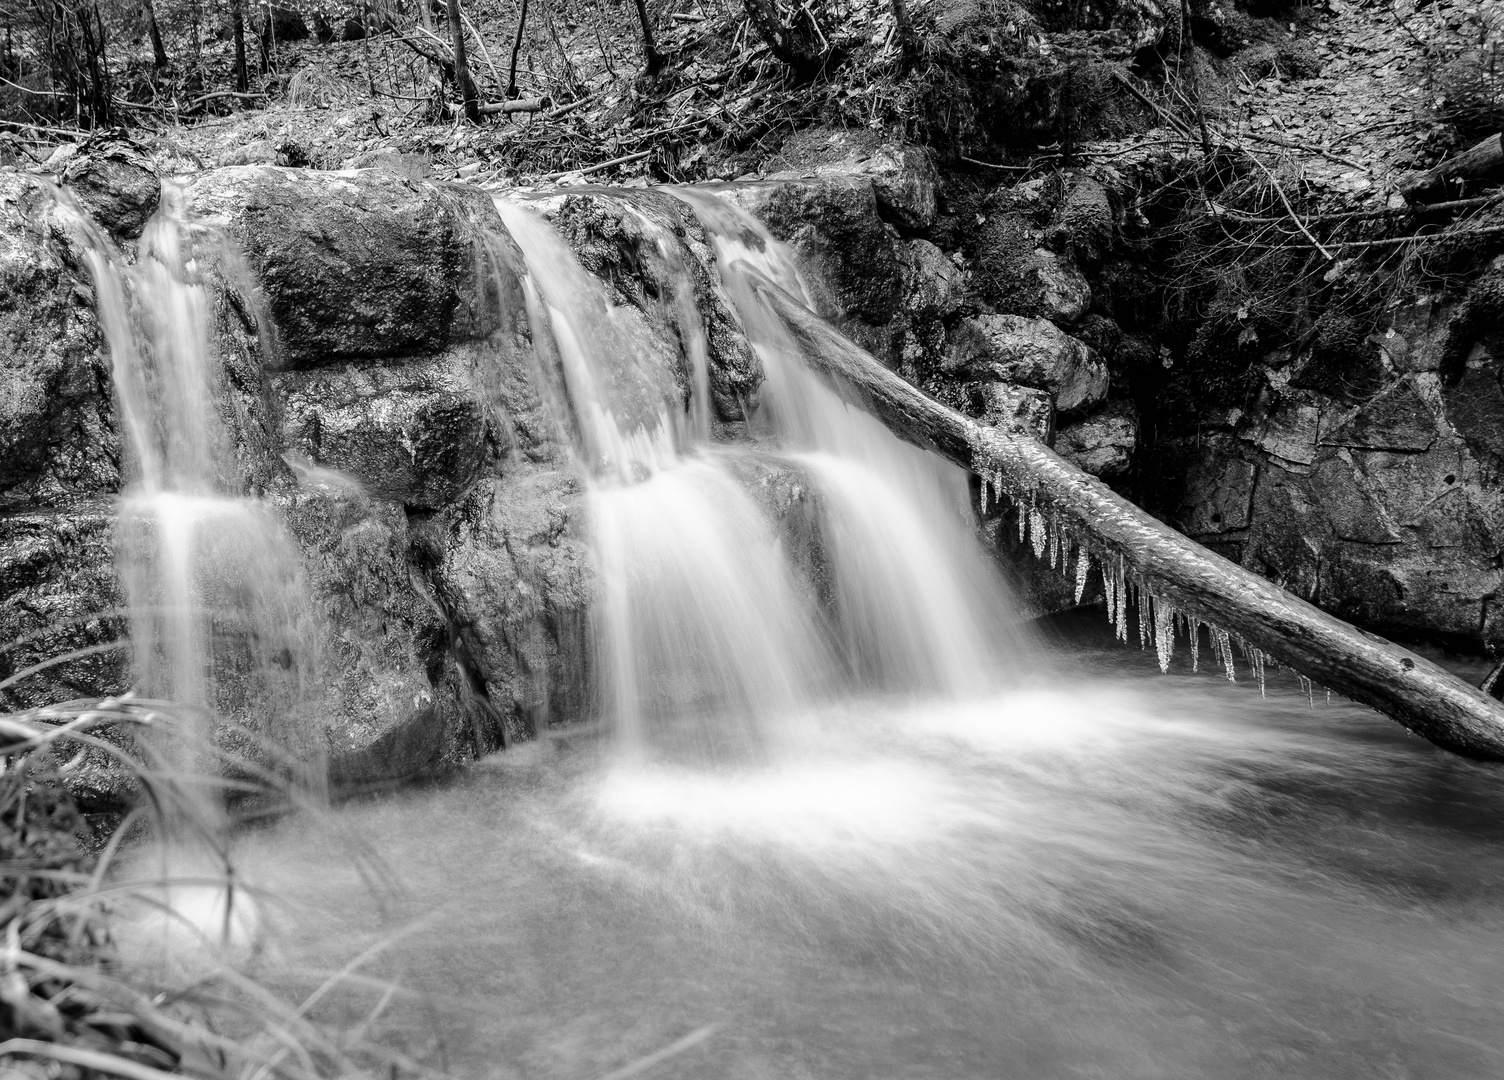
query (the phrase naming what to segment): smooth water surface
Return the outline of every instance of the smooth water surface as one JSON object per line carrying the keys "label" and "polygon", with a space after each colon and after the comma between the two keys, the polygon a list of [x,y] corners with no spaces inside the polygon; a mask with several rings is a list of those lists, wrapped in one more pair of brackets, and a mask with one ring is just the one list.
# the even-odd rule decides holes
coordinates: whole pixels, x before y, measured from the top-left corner
{"label": "smooth water surface", "polygon": [[[797,758],[733,770],[620,764],[619,750],[583,735],[495,755],[451,782],[337,808],[324,826],[296,819],[242,838],[241,870],[281,899],[264,913],[274,932],[259,963],[273,979],[305,990],[386,935],[392,940],[364,969],[407,987],[375,1029],[426,1062],[461,1077],[1289,1077],[1476,1077],[1504,1075],[1504,775],[1441,753],[1363,707],[1308,698],[1289,674],[1271,674],[1267,697],[1178,660],[1166,677],[1138,650],[1109,645],[1105,623],[1076,624],[1037,684],[962,705],[855,699],[801,720],[810,736]],[[380,994],[347,993],[343,1019],[358,1022]],[[680,1050],[636,1072],[631,1063],[677,1043]]]}

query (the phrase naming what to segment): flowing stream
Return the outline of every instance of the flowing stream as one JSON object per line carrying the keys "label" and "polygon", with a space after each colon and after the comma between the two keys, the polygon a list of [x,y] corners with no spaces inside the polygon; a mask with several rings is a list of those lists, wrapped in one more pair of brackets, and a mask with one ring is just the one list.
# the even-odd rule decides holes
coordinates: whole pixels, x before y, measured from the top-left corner
{"label": "flowing stream", "polygon": [[[539,364],[563,372],[555,409],[585,477],[601,587],[593,617],[605,734],[561,732],[480,762],[458,777],[262,827],[240,837],[239,872],[273,898],[258,915],[256,969],[296,993],[369,949],[365,972],[405,988],[382,1006],[372,1032],[432,1066],[460,1077],[613,1078],[1496,1076],[1504,1072],[1504,795],[1492,770],[1440,753],[1363,707],[1322,703],[1282,672],[1231,686],[1166,654],[1167,677],[1099,620],[1056,619],[1044,644],[1011,625],[1009,600],[976,539],[962,472],[901,442],[809,371],[790,337],[748,284],[757,273],[802,296],[798,272],[770,236],[728,200],[679,191],[712,238],[724,283],[766,374],[744,441],[712,441],[705,329],[682,287],[668,307],[683,346],[677,378],[644,331],[525,201],[496,203],[527,261],[526,289]],[[142,476],[131,499],[161,536],[146,607],[187,608],[210,514],[176,509],[209,505],[262,520],[218,479],[182,473],[151,432],[215,412],[167,379],[178,344],[158,341],[153,364],[124,353],[110,333]],[[174,254],[170,216],[142,262],[160,283],[100,297],[104,317],[195,329],[204,317],[155,316],[147,303],[201,303],[192,267]],[[818,555],[796,552],[745,481],[755,470],[778,470],[814,492]],[[360,1024],[383,993],[377,985],[326,1000],[325,1019]],[[207,669],[169,626],[146,636],[177,672]],[[155,372],[163,387],[138,391],[169,415],[129,407],[136,371]]]}
{"label": "flowing stream", "polygon": [[[313,735],[309,708],[317,694],[320,632],[306,599],[298,552],[273,508],[248,495],[226,414],[236,409],[223,383],[234,345],[216,330],[228,303],[244,306],[236,317],[257,325],[253,283],[235,248],[217,232],[189,221],[169,188],[130,265],[65,193],[57,197],[82,239],[111,360],[127,478],[116,523],[116,561],[129,606],[137,693],[171,702],[181,725],[172,744],[157,742],[183,777],[218,773],[217,753],[295,773],[299,782],[316,790],[323,781],[321,744]],[[243,342],[240,362],[260,367],[259,331]],[[219,799],[205,792],[194,815],[213,818]]]}

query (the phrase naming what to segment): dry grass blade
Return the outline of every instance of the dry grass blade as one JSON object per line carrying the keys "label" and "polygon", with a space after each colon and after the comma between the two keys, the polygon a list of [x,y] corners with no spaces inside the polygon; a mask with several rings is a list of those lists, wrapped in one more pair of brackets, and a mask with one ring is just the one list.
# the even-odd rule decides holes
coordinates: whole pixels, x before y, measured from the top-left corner
{"label": "dry grass blade", "polygon": [[[356,969],[425,922],[402,929],[370,947],[296,1004],[218,956],[232,929],[231,909],[243,902],[275,903],[277,897],[244,881],[235,866],[222,820],[201,820],[205,792],[253,792],[286,806],[317,810],[278,767],[242,760],[206,744],[201,750],[238,771],[235,781],[189,775],[164,763],[150,738],[127,750],[101,737],[113,728],[191,738],[191,730],[166,702],[128,697],[68,702],[0,717],[0,874],[8,899],[0,908],[0,1027],[13,1037],[0,1044],[0,1074],[9,1065],[28,1075],[37,1067],[24,1061],[132,1080],[159,1080],[186,1072],[211,1080],[312,1080],[380,1074],[432,1077],[434,1070],[369,1040],[368,1031],[401,990],[389,981],[356,976]],[[104,755],[129,770],[140,790],[139,801],[95,858],[71,839],[77,824],[57,761],[76,760],[79,748]],[[118,854],[135,833],[188,836],[212,860],[210,872],[118,873]],[[114,932],[128,916],[147,929],[173,927],[201,974],[185,983],[172,967],[148,968],[124,960],[114,945]],[[356,984],[380,998],[354,1031],[328,1028],[308,1015],[337,988]],[[174,896],[180,889],[217,898],[224,914],[198,920],[177,907]]]}

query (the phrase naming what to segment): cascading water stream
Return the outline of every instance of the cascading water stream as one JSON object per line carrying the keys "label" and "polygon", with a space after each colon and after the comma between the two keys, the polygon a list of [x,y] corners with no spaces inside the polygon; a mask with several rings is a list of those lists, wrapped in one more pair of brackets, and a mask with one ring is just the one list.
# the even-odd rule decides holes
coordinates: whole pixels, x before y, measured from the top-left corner
{"label": "cascading water stream", "polygon": [[1016,664],[1023,641],[1008,619],[1013,608],[994,569],[987,564],[971,531],[967,478],[962,470],[897,438],[868,413],[849,404],[809,368],[788,330],[752,289],[749,275],[760,274],[813,307],[791,255],[756,220],[732,202],[693,188],[673,192],[690,205],[712,237],[721,274],[766,373],[756,424],[771,433],[809,468],[827,504],[825,533],[837,596],[839,634],[847,662],[862,684],[902,691],[968,695],[987,691]]}
{"label": "cascading water stream", "polygon": [[536,344],[556,349],[574,414],[578,419],[601,582],[594,626],[604,712],[615,722],[625,751],[636,758],[670,757],[722,764],[762,758],[790,736],[789,726],[821,673],[823,651],[809,614],[776,550],[774,537],[750,498],[716,456],[703,453],[695,409],[686,410],[681,392],[635,312],[613,306],[600,283],[583,270],[549,224],[526,209],[499,199],[497,209],[526,256]]}
{"label": "cascading water stream", "polygon": [[960,471],[896,439],[874,420],[845,402],[808,370],[784,327],[756,298],[745,275],[762,272],[789,288],[800,289],[793,263],[760,227],[727,203],[681,192],[713,236],[721,269],[766,372],[762,403],[751,419],[783,469],[793,469],[815,490],[829,610],[820,611],[815,588],[804,582],[735,471],[737,466],[771,457],[767,446],[711,445],[707,338],[678,244],[644,216],[641,222],[677,282],[669,315],[679,326],[685,356],[667,358],[656,349],[637,311],[614,306],[601,283],[585,271],[547,221],[501,198],[497,209],[527,258],[536,347],[556,350],[577,425],[601,574],[601,595],[596,616],[604,710],[633,754],[726,763],[760,757],[799,740],[799,717],[833,693],[976,694],[995,684],[1004,665],[1008,603],[970,533],[965,477]]}
{"label": "cascading water stream", "polygon": [[[298,555],[274,511],[244,494],[235,447],[222,415],[230,408],[213,298],[221,284],[248,304],[254,287],[235,250],[217,232],[191,223],[166,191],[161,208],[148,224],[132,265],[64,194],[58,197],[80,236],[97,293],[97,308],[111,356],[128,481],[120,500],[116,530],[117,563],[129,602],[137,693],[178,705],[183,738],[161,747],[189,785],[212,787],[221,768],[215,755],[226,753],[285,772],[316,793],[323,784],[323,753],[307,716],[317,686],[318,638],[305,598]],[[202,823],[218,818],[218,797],[204,793],[192,813]]]}

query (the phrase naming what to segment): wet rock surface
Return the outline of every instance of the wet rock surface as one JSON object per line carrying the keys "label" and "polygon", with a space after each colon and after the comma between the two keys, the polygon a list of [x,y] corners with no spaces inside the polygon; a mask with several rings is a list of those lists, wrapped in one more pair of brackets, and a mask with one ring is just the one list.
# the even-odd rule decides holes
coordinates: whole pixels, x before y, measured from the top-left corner
{"label": "wet rock surface", "polygon": [[489,199],[478,191],[451,190],[373,170],[329,174],[259,165],[212,170],[195,178],[182,195],[188,210],[208,224],[224,230],[243,252],[260,285],[278,333],[279,355],[289,367],[306,367],[440,349],[449,344],[486,337],[492,329],[478,302],[487,273],[488,249],[480,226],[502,231]]}
{"label": "wet rock surface", "polygon": [[146,223],[159,206],[161,183],[151,162],[132,146],[121,144],[103,146],[75,155],[66,163],[61,176],[62,181],[84,206],[95,221],[119,239],[132,239],[140,235]]}
{"label": "wet rock surface", "polygon": [[[590,580],[579,525],[582,501],[567,449],[569,433],[549,411],[533,354],[518,253],[486,196],[370,172],[337,176],[249,166],[196,176],[180,197],[210,230],[222,230],[245,254],[244,264],[225,264],[211,233],[195,233],[214,332],[213,362],[224,379],[220,401],[236,473],[219,480],[279,519],[295,547],[311,624],[285,628],[289,640],[319,645],[289,649],[288,678],[308,689],[295,706],[318,733],[336,785],[355,788],[437,770],[554,722],[578,718],[588,706],[582,668]],[[79,249],[36,180],[0,173],[0,333],[4,333],[5,420],[15,442],[0,464],[0,634],[22,642],[0,656],[0,672],[9,673],[72,648],[108,644],[123,635],[114,496],[122,485],[108,361],[93,313],[93,289]],[[131,677],[124,649],[87,654],[14,687],[7,707],[120,691]],[[232,719],[256,679],[237,659],[219,694]],[[236,747],[258,729],[225,733]]]}
{"label": "wet rock surface", "polygon": [[[605,196],[581,194],[532,201],[532,206],[549,218],[571,246],[584,267],[610,284],[620,302],[637,308],[652,326],[652,339],[666,350],[660,364],[677,371],[681,393],[687,397],[692,377],[687,364],[692,309],[704,329],[714,416],[725,422],[741,421],[755,405],[763,375],[761,362],[750,347],[723,286],[708,237],[698,219],[683,202],[657,191],[624,191]],[[678,295],[687,272],[692,291],[689,295]]]}
{"label": "wet rock surface", "polygon": [[[0,172],[0,644],[0,679],[76,649],[108,649],[125,634],[112,562],[112,498],[120,483],[120,445],[115,430],[108,361],[94,312],[94,290],[78,243],[47,187],[34,177]],[[124,652],[106,650],[40,671],[0,693],[0,707],[19,708],[96,693],[118,691],[125,686]]]}

